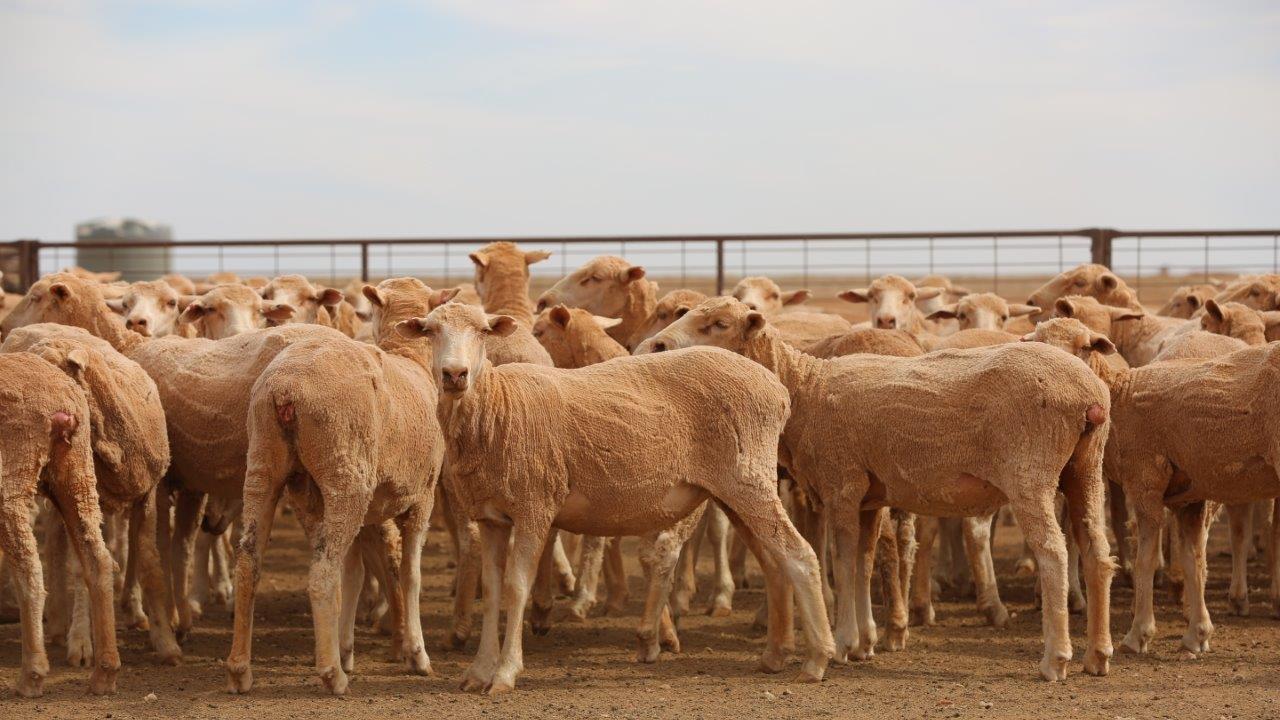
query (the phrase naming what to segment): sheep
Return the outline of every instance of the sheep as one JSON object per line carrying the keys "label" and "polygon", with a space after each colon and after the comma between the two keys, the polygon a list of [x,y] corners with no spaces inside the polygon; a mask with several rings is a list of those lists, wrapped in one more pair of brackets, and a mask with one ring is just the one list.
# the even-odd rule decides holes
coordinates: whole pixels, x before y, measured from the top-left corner
{"label": "sheep", "polygon": [[340,304],[344,298],[341,291],[330,288],[324,288],[314,285],[302,275],[283,275],[274,278],[259,290],[259,294],[269,302],[266,308],[279,307],[284,304],[295,310],[288,320],[281,322],[312,323],[333,326],[328,310]]}
{"label": "sheep", "polygon": [[991,292],[966,295],[954,303],[943,306],[926,315],[926,319],[935,321],[953,319],[957,321],[959,330],[975,329],[1004,330],[1011,319],[1036,313],[1039,309],[1030,305],[1011,303]]}
{"label": "sheep", "polygon": [[1092,297],[1102,304],[1142,312],[1143,308],[1135,291],[1103,264],[1083,264],[1059,274],[1034,291],[1027,300],[1027,304],[1041,309],[1034,319],[1047,319],[1038,316],[1051,312],[1055,301],[1060,298],[1071,295]]}
{"label": "sheep", "polygon": [[146,337],[163,337],[178,332],[178,320],[183,311],[193,298],[189,296],[182,296],[165,281],[141,281],[132,283],[122,298],[107,301],[108,306],[123,317],[126,328]]}
{"label": "sheep", "polygon": [[244,284],[249,287],[247,282],[243,283],[237,273],[221,271],[208,275],[203,281],[195,282],[196,294],[202,294],[210,290],[219,285],[228,284]]}
{"label": "sheep", "polygon": [[1213,298],[1219,293],[1220,288],[1211,284],[1196,284],[1179,287],[1174,291],[1167,302],[1156,314],[1163,316],[1189,319],[1202,308],[1206,300]]}
{"label": "sheep", "polygon": [[1220,303],[1214,299],[1208,299],[1204,307],[1205,313],[1200,316],[1200,327],[1203,331],[1227,336],[1240,340],[1248,345],[1256,345],[1265,344],[1268,340],[1266,336],[1266,325],[1260,312],[1241,303],[1233,302]]}
{"label": "sheep", "polygon": [[196,286],[192,280],[183,275],[175,273],[170,273],[163,276],[157,280],[164,282],[180,295],[185,295],[192,296],[197,295]]}
{"label": "sheep", "polygon": [[859,328],[847,333],[830,336],[802,348],[805,353],[819,358],[829,358],[858,353],[904,356],[915,356],[923,353],[923,349],[915,337],[903,330],[887,330],[871,328]]}
{"label": "sheep", "polygon": [[81,279],[97,283],[104,284],[112,283],[118,281],[121,277],[122,273],[119,271],[111,271],[99,272],[89,270],[80,266],[70,266],[61,271],[71,274]]}
{"label": "sheep", "polygon": [[1046,680],[1064,680],[1071,654],[1067,620],[1066,546],[1055,516],[1054,499],[1060,484],[1068,498],[1072,529],[1084,555],[1089,587],[1087,673],[1106,674],[1112,651],[1108,623],[1111,564],[1103,522],[1102,451],[1109,425],[1107,388],[1082,364],[1051,348],[1035,349],[1028,343],[933,353],[914,358],[856,355],[830,360],[814,359],[784,345],[763,316],[732,299],[710,299],[637,348],[636,354],[707,344],[734,350],[774,371],[792,395],[793,413],[782,436],[781,460],[798,483],[831,514],[837,548],[837,659],[871,657],[876,639],[869,595],[875,510],[885,505],[923,514],[969,516],[991,512],[1008,501],[1039,560],[1043,587],[1045,649],[1039,672]]}
{"label": "sheep", "polygon": [[1186,320],[1148,315],[1144,310],[1103,304],[1095,297],[1075,296],[1064,296],[1045,307],[1052,312],[1052,317],[1075,317],[1092,329],[1108,336],[1128,364],[1135,367],[1148,364],[1154,360],[1165,343],[1171,341],[1180,334],[1194,328],[1195,324]]}
{"label": "sheep", "polygon": [[652,325],[657,303],[656,296],[657,284],[645,279],[645,268],[632,265],[623,258],[614,256],[599,256],[592,259],[556,283],[538,298],[536,309],[539,313],[552,306],[559,304],[583,309],[595,315],[621,319],[622,323],[608,330],[610,336],[625,347],[631,348],[630,343],[637,332]]}
{"label": "sheep", "polygon": [[[1243,275],[1230,282],[1213,297],[1218,303],[1237,302],[1259,311],[1277,311],[1278,294],[1280,290],[1280,274],[1260,274],[1258,275]],[[1203,314],[1203,308],[1198,314]]]}
{"label": "sheep", "polygon": [[899,275],[889,274],[876,279],[866,288],[847,290],[839,294],[840,299],[853,303],[867,303],[872,326],[881,329],[900,329],[919,337],[930,332],[924,322],[924,316],[916,306],[918,301],[936,297],[942,293],[942,289],[937,287],[917,288],[905,278]]}
{"label": "sheep", "polygon": [[295,309],[286,303],[266,303],[258,292],[239,283],[218,285],[191,301],[182,312],[181,321],[197,329],[197,337],[213,340],[219,340],[265,327],[269,323],[278,325],[285,323],[293,316]]}
{"label": "sheep", "polygon": [[[7,315],[17,304],[22,299],[21,295],[5,292],[0,287],[0,322],[2,322]],[[4,275],[3,271],[0,271],[0,283],[2,283]]]}
{"label": "sheep", "polygon": [[114,693],[120,661],[115,639],[111,557],[100,530],[102,519],[92,456],[89,401],[82,389],[61,371],[40,357],[26,353],[0,354],[0,404],[7,410],[0,414],[0,487],[4,488],[4,502],[0,504],[0,546],[17,584],[21,626],[21,667],[15,690],[22,697],[41,697],[49,665],[44,645],[43,612],[45,598],[44,579],[36,539],[30,523],[30,511],[38,492],[53,500],[84,571],[91,604],[94,659],[89,689],[95,694]]}
{"label": "sheep", "polygon": [[[1183,650],[1194,655],[1208,650],[1213,628],[1204,600],[1206,522],[1205,501],[1242,504],[1277,496],[1276,391],[1280,366],[1280,345],[1251,346],[1217,358],[1157,363],[1120,372],[1101,362],[1089,363],[1111,387],[1113,423],[1104,461],[1108,479],[1122,486],[1135,515],[1138,550],[1134,563],[1135,608],[1133,624],[1122,642],[1122,651],[1145,653],[1156,633],[1151,592],[1165,507],[1173,509],[1181,535],[1187,629],[1182,639]],[[1272,602],[1280,615],[1280,587],[1274,556],[1272,560]]]}
{"label": "sheep", "polygon": [[528,299],[529,266],[550,257],[547,251],[524,251],[511,242],[494,242],[469,255],[475,269],[475,287],[485,311],[491,314],[504,314],[512,317],[520,324],[516,331],[504,337],[487,340],[486,350],[495,365],[513,362],[529,362],[546,366],[554,366],[551,357],[532,334],[534,319],[533,303]]}
{"label": "sheep", "polygon": [[[929,274],[911,282],[916,288],[932,287],[941,288],[941,293],[927,298],[917,299],[916,306],[921,312],[926,317],[948,304],[953,303],[962,297],[972,293],[968,289],[960,286],[954,285],[948,277],[938,274]],[[926,323],[932,332],[941,336],[952,334],[958,330],[958,324],[952,320],[936,320]]]}
{"label": "sheep", "polygon": [[165,428],[165,416],[155,384],[139,365],[120,354],[108,343],[79,328],[47,323],[22,327],[9,332],[0,348],[0,353],[27,352],[39,355],[55,365],[81,386],[89,399],[91,438],[99,501],[108,516],[129,510],[128,578],[139,578],[146,606],[151,643],[164,664],[177,664],[182,657],[167,613],[171,603],[156,544],[156,490],[170,462],[170,453]]}
{"label": "sheep", "polygon": [[792,306],[798,306],[808,301],[812,294],[806,289],[784,292],[771,278],[759,276],[742,278],[729,294],[753,309],[769,316],[775,315]]}
{"label": "sheep", "polygon": [[705,300],[706,296],[698,291],[687,289],[678,289],[667,293],[656,302],[654,309],[647,323],[643,323],[632,335],[629,342],[625,346],[633,347],[667,326],[681,314]]}
{"label": "sheep", "polygon": [[[250,665],[253,608],[261,561],[281,497],[286,490],[313,547],[309,586],[315,635],[317,672],[326,689],[336,696],[345,694],[353,664],[353,630],[360,583],[346,580],[339,598],[339,576],[351,578],[361,562],[352,547],[361,529],[395,519],[403,541],[399,591],[408,612],[400,650],[414,673],[432,674],[422,634],[419,606],[421,555],[443,457],[442,437],[435,414],[436,395],[429,368],[429,348],[390,331],[397,322],[425,314],[453,296],[451,291],[435,292],[414,278],[394,278],[364,289],[373,307],[375,347],[348,339],[323,336],[297,342],[279,352],[256,380],[249,400],[247,468],[243,490],[245,522],[236,563],[235,635],[226,663],[229,692],[246,693],[253,686]],[[339,373],[350,380],[335,388],[329,380]],[[334,438],[334,423],[343,431]]]}
{"label": "sheep", "polygon": [[973,328],[960,330],[955,334],[938,339],[932,346],[931,350],[966,349],[985,347],[1019,341],[1019,336],[1000,329],[983,329]]}
{"label": "sheep", "polygon": [[[711,498],[719,501],[759,556],[768,578],[773,611],[762,667],[778,672],[788,653],[792,623],[786,580],[794,586],[809,652],[798,679],[819,682],[834,648],[825,620],[816,556],[791,524],[776,493],[777,440],[789,412],[786,391],[767,370],[724,351],[701,349],[644,358],[625,358],[572,371],[521,364],[494,367],[486,360],[483,336],[510,332],[517,324],[509,316],[488,316],[473,306],[447,304],[399,326],[405,334],[430,337],[449,471],[444,479],[485,532],[485,612],[480,649],[463,682],[464,689],[486,688],[492,696],[512,689],[522,665],[522,616],[535,566],[547,563],[543,545],[552,527],[599,536],[654,533],[673,525]],[[642,649],[654,645],[661,595],[668,589],[679,546],[658,542],[651,563],[666,587],[651,588],[639,635]],[[504,577],[497,560],[512,534],[500,609],[498,588]],[[498,652],[499,609],[506,610],[505,645]]]}

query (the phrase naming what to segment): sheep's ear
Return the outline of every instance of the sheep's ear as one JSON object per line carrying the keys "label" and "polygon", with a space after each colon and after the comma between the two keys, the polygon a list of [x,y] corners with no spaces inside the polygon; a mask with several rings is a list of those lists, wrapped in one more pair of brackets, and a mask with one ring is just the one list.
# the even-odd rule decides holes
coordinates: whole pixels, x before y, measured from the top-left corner
{"label": "sheep's ear", "polygon": [[958,305],[953,303],[938,309],[928,315],[927,319],[933,320],[952,319],[956,318],[958,314]]}
{"label": "sheep's ear", "polygon": [[433,309],[439,306],[447,303],[454,299],[461,290],[455,287],[438,290],[432,296],[429,302],[429,306]]}
{"label": "sheep's ear", "polygon": [[934,298],[940,295],[943,291],[943,289],[938,287],[924,287],[916,289],[916,300],[925,300]]}
{"label": "sheep's ear", "polygon": [[1035,332],[1034,331],[1021,336],[1020,341],[1025,342],[1036,342]]}
{"label": "sheep's ear", "polygon": [[870,302],[870,290],[866,288],[854,289],[844,291],[839,293],[838,297],[843,300],[853,303],[865,303]]}
{"label": "sheep's ear", "polygon": [[1145,311],[1137,309],[1106,306],[1113,322],[1127,320],[1139,319],[1145,316]]}
{"label": "sheep's ear", "polygon": [[66,354],[65,359],[68,367],[77,375],[83,373],[88,367],[89,363],[89,359],[84,349],[79,347],[74,347]]}
{"label": "sheep's ear", "polygon": [[195,295],[179,295],[177,302],[178,304],[178,308],[182,311],[186,311],[184,310],[199,298]]}
{"label": "sheep's ear", "polygon": [[628,284],[644,277],[646,273],[645,267],[640,266],[631,266],[620,272],[620,281],[624,284]]}
{"label": "sheep's ear", "polygon": [[284,322],[292,318],[296,310],[294,307],[286,303],[274,303],[263,307],[262,312],[263,316],[274,322]]}
{"label": "sheep's ear", "polygon": [[317,299],[320,305],[327,307],[336,307],[346,298],[341,290],[333,288],[325,288],[319,291]]}
{"label": "sheep's ear", "polygon": [[947,293],[957,298],[958,299],[967,295],[972,294],[972,291],[962,286],[956,286],[954,285],[947,289]]}
{"label": "sheep's ear", "polygon": [[196,302],[192,302],[184,308],[180,316],[181,320],[188,323],[192,323],[198,320],[206,314],[208,308]]}
{"label": "sheep's ear", "polygon": [[109,309],[118,314],[124,314],[127,310],[124,304],[123,298],[110,298],[104,300]]}
{"label": "sheep's ear", "polygon": [[797,305],[805,303],[812,297],[812,293],[807,288],[789,292],[783,292],[781,295],[781,301],[783,306],[792,305]]}
{"label": "sheep's ear", "polygon": [[433,333],[426,325],[427,317],[421,317],[419,318],[413,318],[399,322],[395,326],[395,330],[403,337],[411,339],[422,338],[430,338]]}
{"label": "sheep's ear", "polygon": [[507,337],[517,329],[517,323],[514,318],[506,315],[491,315],[487,316],[488,328],[488,332],[497,337]]}
{"label": "sheep's ear", "polygon": [[1116,348],[1114,344],[1110,339],[1103,335],[1098,333],[1090,333],[1089,342],[1089,347],[1094,351],[1104,355],[1115,354]]}
{"label": "sheep's ear", "polygon": [[478,251],[469,254],[469,258],[478,269],[484,269],[488,267],[489,261],[488,257],[483,253]]}
{"label": "sheep's ear", "polygon": [[377,287],[370,285],[363,285],[361,292],[374,306],[383,307],[385,304],[385,296]]}
{"label": "sheep's ear", "polygon": [[524,257],[527,266],[547,259],[551,256],[551,252],[543,250],[535,250],[531,251],[525,252]]}
{"label": "sheep's ear", "polygon": [[1009,304],[1009,315],[1012,317],[1018,317],[1033,314],[1039,311],[1038,307],[1030,305],[1014,303],[1015,304]]}
{"label": "sheep's ear", "polygon": [[1222,307],[1214,299],[1210,299],[1205,302],[1205,310],[1207,315],[1220,322],[1225,319]]}
{"label": "sheep's ear", "polygon": [[745,338],[750,339],[760,332],[766,326],[766,321],[764,315],[755,311],[747,313],[746,320],[746,326],[744,334]]}
{"label": "sheep's ear", "polygon": [[1060,298],[1055,302],[1054,309],[1058,316],[1067,318],[1074,317],[1075,311],[1075,306],[1072,301],[1064,298]]}
{"label": "sheep's ear", "polygon": [[1104,273],[1098,277],[1097,282],[1098,287],[1105,290],[1113,290],[1117,288],[1120,282],[1118,277],[1110,273]]}
{"label": "sheep's ear", "polygon": [[[258,294],[265,299],[271,299],[273,292],[273,288],[269,283],[257,289]],[[215,285],[210,287],[217,287]]]}
{"label": "sheep's ear", "polygon": [[549,318],[552,323],[562,328],[567,328],[571,319],[571,315],[567,307],[562,304],[558,304],[549,311]]}
{"label": "sheep's ear", "polygon": [[611,318],[593,315],[592,318],[597,326],[604,330],[607,330],[621,324],[622,320],[621,318]]}
{"label": "sheep's ear", "polygon": [[68,299],[72,294],[70,288],[64,283],[59,282],[57,283],[53,283],[50,287],[50,293],[58,299],[63,300]]}
{"label": "sheep's ear", "polygon": [[1201,304],[1201,299],[1197,296],[1193,294],[1188,294],[1185,299],[1189,306],[1194,310],[1198,310]]}

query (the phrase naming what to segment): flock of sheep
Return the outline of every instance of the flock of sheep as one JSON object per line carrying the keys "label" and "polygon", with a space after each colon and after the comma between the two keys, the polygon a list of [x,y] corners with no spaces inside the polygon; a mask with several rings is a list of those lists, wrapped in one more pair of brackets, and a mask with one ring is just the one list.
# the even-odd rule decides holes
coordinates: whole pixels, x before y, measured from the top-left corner
{"label": "flock of sheep", "polygon": [[[39,696],[48,668],[45,633],[64,642],[70,662],[92,668],[91,691],[112,693],[118,669],[115,612],[147,631],[161,663],[180,662],[180,642],[210,600],[234,597],[234,636],[225,665],[230,692],[250,691],[254,596],[279,503],[287,497],[312,546],[309,582],[318,677],[334,695],[347,689],[357,615],[373,615],[390,632],[392,653],[414,673],[431,674],[419,609],[422,547],[434,512],[449,529],[456,555],[451,645],[467,644],[477,594],[484,598],[479,647],[461,687],[495,694],[513,690],[521,668],[525,606],[535,635],[548,632],[557,591],[571,596],[567,616],[581,620],[600,602],[617,613],[628,594],[619,536],[639,536],[646,591],[637,636],[641,663],[680,647],[676,621],[689,610],[697,548],[708,544],[715,561],[710,614],[728,614],[748,550],[759,561],[766,584],[764,672],[779,672],[797,650],[804,653],[799,680],[820,681],[828,665],[906,648],[909,624],[932,624],[931,559],[935,541],[968,558],[980,611],[998,628],[1008,622],[991,557],[993,515],[1007,506],[1022,530],[1043,613],[1042,677],[1063,680],[1073,654],[1067,613],[1087,612],[1084,671],[1104,676],[1113,652],[1109,623],[1113,531],[1121,570],[1135,587],[1134,618],[1121,649],[1145,653],[1155,634],[1152,581],[1166,554],[1183,587],[1186,653],[1207,651],[1213,627],[1204,600],[1206,530],[1224,504],[1232,526],[1232,612],[1248,613],[1246,566],[1256,520],[1270,549],[1280,531],[1272,500],[1280,494],[1280,348],[1279,275],[1181,289],[1159,314],[1149,314],[1126,284],[1102,265],[1083,265],[1054,277],[1022,304],[963,290],[938,275],[915,281],[889,274],[839,297],[868,306],[869,322],[855,326],[836,314],[803,310],[808,290],[784,292],[769,278],[746,278],[725,298],[678,289],[661,296],[642,268],[610,255],[593,259],[532,300],[528,267],[550,255],[503,242],[473,252],[475,284],[437,291],[410,277],[337,291],[295,275],[247,280],[217,276],[199,286],[180,276],[129,284],[76,269],[46,276],[0,308],[0,582],[13,584],[22,624],[21,696]],[[876,560],[887,617],[882,645],[871,607]],[[1269,551],[1272,601],[1280,615],[1279,553]]]}

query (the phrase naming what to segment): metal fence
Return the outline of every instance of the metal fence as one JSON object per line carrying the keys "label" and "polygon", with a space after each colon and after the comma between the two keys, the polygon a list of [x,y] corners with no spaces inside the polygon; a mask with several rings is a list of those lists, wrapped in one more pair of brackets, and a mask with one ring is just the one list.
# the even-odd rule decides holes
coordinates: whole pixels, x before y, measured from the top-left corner
{"label": "metal fence", "polygon": [[[1158,293],[1171,286],[1245,272],[1272,272],[1280,269],[1280,230],[1121,231],[1104,227],[1063,230],[647,236],[540,237],[364,238],[94,242],[92,248],[103,269],[112,269],[134,249],[171,247],[171,271],[199,278],[214,272],[233,272],[243,277],[297,272],[337,285],[355,277],[365,281],[397,275],[415,275],[441,287],[471,279],[473,269],[466,254],[494,240],[511,240],[525,247],[552,250],[552,259],[531,267],[534,289],[548,285],[594,255],[617,254],[646,267],[649,275],[680,286],[721,293],[742,277],[756,274],[784,278],[798,286],[835,283],[861,284],[890,271],[913,277],[941,272],[979,288],[1013,292],[1031,278],[1043,278],[1085,261],[1110,265],[1136,287]],[[0,244],[0,266],[8,286],[20,292],[42,274],[77,264],[77,250],[86,247],[70,241],[22,240]]]}

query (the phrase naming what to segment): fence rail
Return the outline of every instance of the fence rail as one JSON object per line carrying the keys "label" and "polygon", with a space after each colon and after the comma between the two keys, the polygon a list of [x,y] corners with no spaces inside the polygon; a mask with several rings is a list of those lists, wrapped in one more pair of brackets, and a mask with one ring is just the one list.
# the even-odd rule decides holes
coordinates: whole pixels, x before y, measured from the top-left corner
{"label": "fence rail", "polygon": [[[130,251],[165,249],[164,270],[199,276],[227,270],[250,276],[297,272],[315,277],[371,279],[375,277],[412,274],[452,282],[471,277],[471,267],[464,254],[492,241],[509,240],[530,248],[559,249],[559,258],[533,267],[536,281],[562,275],[593,255],[611,253],[643,261],[651,275],[679,279],[682,284],[722,293],[733,277],[762,274],[786,276],[805,283],[827,277],[853,282],[891,271],[912,275],[940,272],[985,280],[998,292],[1001,278],[1041,276],[1088,260],[1112,267],[1138,284],[1179,284],[1192,277],[1239,272],[1280,271],[1280,229],[1224,230],[1119,230],[1111,228],[1079,228],[1062,230],[816,233],[394,238],[307,238],[169,241],[121,240],[66,241],[22,240],[0,244],[0,264],[7,285],[21,292],[42,274],[76,263],[82,251],[90,251],[101,269],[124,269],[128,274]],[[147,271],[136,268],[126,279],[140,279]]]}

